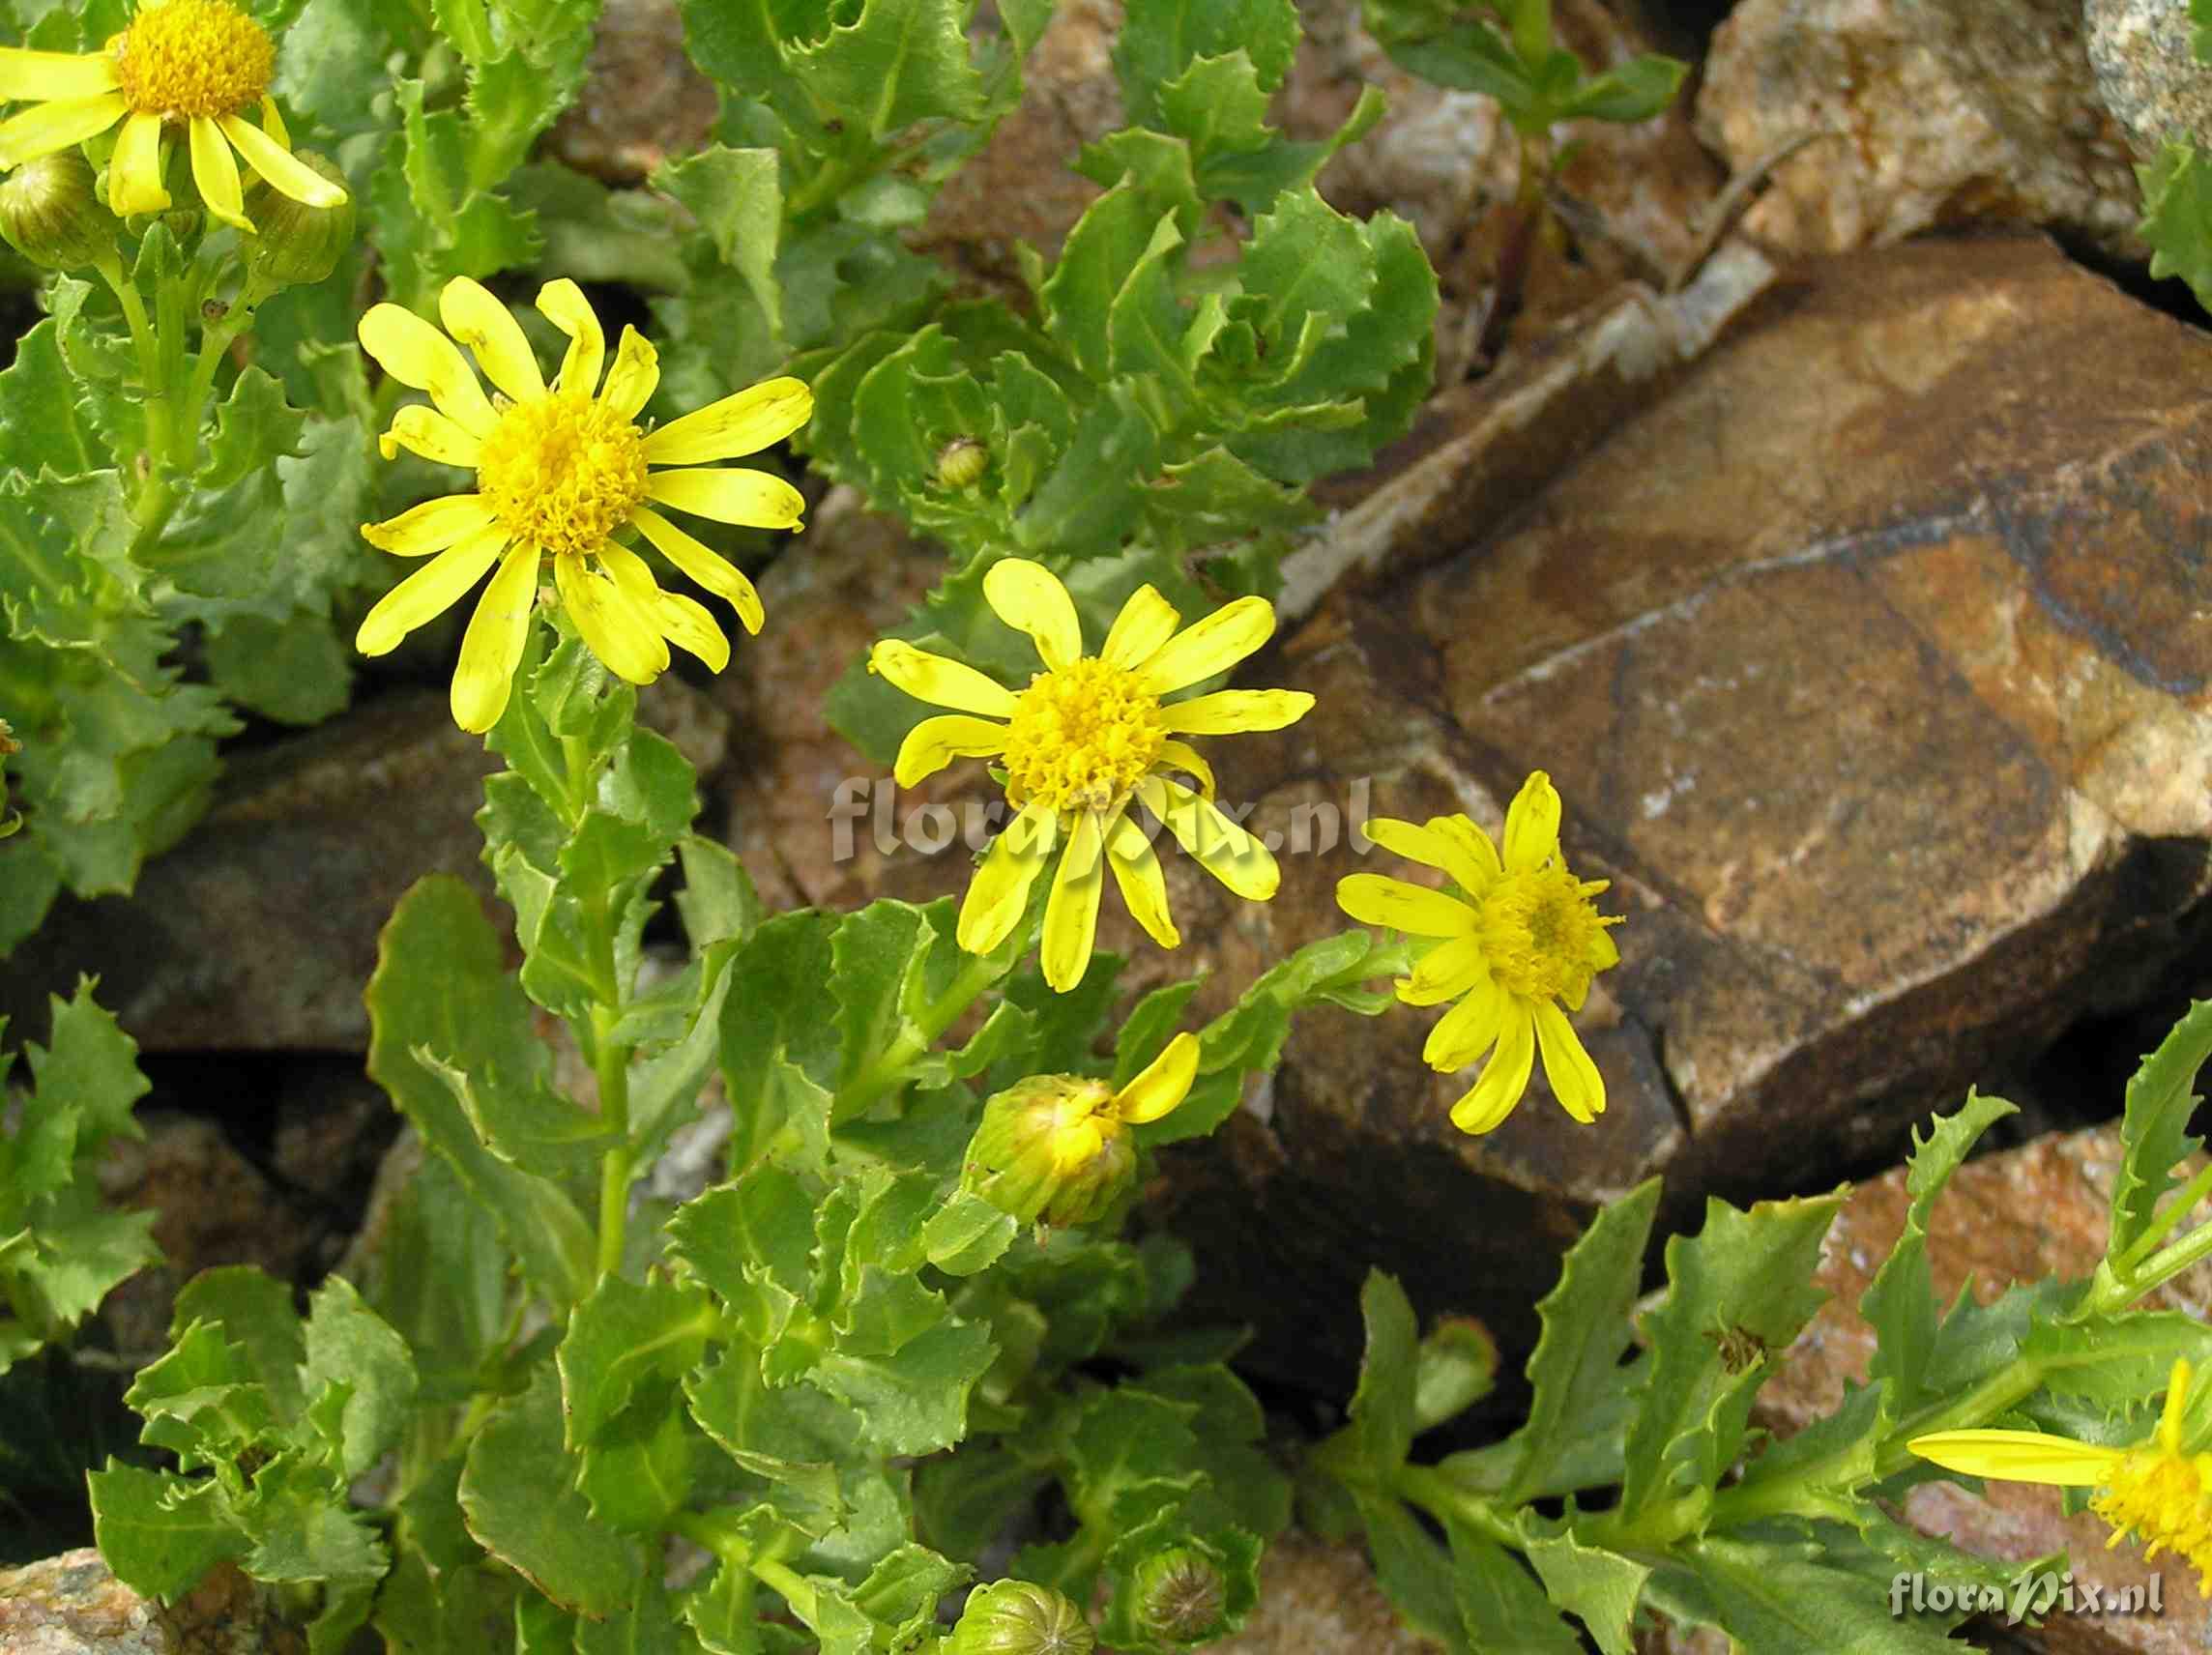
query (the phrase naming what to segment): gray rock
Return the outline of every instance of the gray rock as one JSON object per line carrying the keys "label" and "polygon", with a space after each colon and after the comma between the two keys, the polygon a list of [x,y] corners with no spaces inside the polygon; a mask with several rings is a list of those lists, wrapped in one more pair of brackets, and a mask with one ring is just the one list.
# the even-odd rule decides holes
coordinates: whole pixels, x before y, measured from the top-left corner
{"label": "gray rock", "polygon": [[2193,30],[2187,0],[2086,0],[2087,46],[2100,97],[2127,132],[2136,154],[2146,160],[2155,156],[2168,137],[2195,137],[2200,142],[2212,142],[2212,69],[2197,62],[2191,48]]}

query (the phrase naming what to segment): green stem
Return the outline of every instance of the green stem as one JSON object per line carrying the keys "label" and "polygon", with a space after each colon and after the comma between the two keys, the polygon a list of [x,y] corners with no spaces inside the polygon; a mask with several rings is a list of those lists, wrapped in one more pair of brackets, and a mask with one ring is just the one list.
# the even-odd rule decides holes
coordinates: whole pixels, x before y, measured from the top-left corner
{"label": "green stem", "polygon": [[[2136,1269],[2157,1247],[2159,1243],[2212,1189],[2212,1164],[2208,1164],[2183,1189],[2176,1198],[2158,1213],[2145,1231],[2114,1263],[2113,1276],[2132,1278]],[[2128,1295],[2131,1300],[2149,1289],[2139,1289]]]}
{"label": "green stem", "polygon": [[962,966],[946,991],[922,1010],[913,1022],[833,1097],[830,1113],[831,1120],[848,1120],[865,1110],[902,1081],[909,1066],[927,1052],[985,990],[1003,978],[1015,963],[1027,954],[1032,938],[1027,925],[1019,944],[1009,951],[1003,946],[986,955],[964,955]]}
{"label": "green stem", "polygon": [[754,1577],[780,1594],[800,1618],[812,1626],[818,1613],[817,1592],[811,1583],[785,1564],[773,1558],[752,1558],[747,1565]]}
{"label": "green stem", "polygon": [[[132,548],[134,554],[156,539],[175,508],[175,494],[164,474],[164,462],[172,443],[173,411],[160,343],[140,292],[122,271],[119,259],[111,252],[95,266],[116,296],[129,327],[146,396],[144,406],[149,450],[144,457],[146,466],[131,511],[140,528]],[[116,454],[117,464],[128,474],[136,456]]]}
{"label": "green stem", "polygon": [[628,1192],[634,1169],[634,1148],[629,1136],[628,1079],[629,1047],[608,1037],[622,1008],[618,1005],[594,1006],[592,1014],[595,1037],[594,1064],[598,1086],[601,1121],[616,1140],[601,1162],[597,1267],[600,1279],[619,1272],[625,1249]]}
{"label": "green stem", "polygon": [[1433,1466],[1402,1465],[1390,1481],[1394,1493],[1441,1521],[1457,1522],[1498,1543],[1518,1550],[1526,1545],[1518,1525],[1496,1503],[1460,1486]]}
{"label": "green stem", "polygon": [[[2106,1289],[2093,1291],[2082,1302],[2081,1317],[2114,1314],[2212,1256],[2212,1224],[2206,1222],[2143,1261],[2139,1272],[2132,1272],[2124,1279],[2115,1271]],[[2178,1201],[2168,1220],[2188,1207]],[[2164,1234],[2166,1225],[2160,1224],[2157,1234]],[[2195,1196],[2186,1205],[2195,1205]]]}

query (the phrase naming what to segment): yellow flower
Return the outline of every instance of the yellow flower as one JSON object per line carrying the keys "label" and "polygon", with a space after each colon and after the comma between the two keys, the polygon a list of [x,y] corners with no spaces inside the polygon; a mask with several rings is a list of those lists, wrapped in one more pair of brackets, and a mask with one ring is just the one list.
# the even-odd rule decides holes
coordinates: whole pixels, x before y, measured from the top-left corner
{"label": "yellow flower", "polygon": [[[671,641],[721,671],[730,646],[707,609],[689,597],[660,590],[644,559],[609,537],[632,526],[681,572],[733,605],[748,632],[757,633],[764,618],[756,590],[740,570],[647,505],[648,500],[722,522],[767,528],[800,528],[803,498],[785,480],[757,471],[697,465],[764,449],[804,424],[812,410],[811,391],[796,378],[771,379],[648,432],[634,422],[659,380],[655,347],[626,326],[602,387],[603,330],[579,287],[564,277],[541,287],[536,305],[571,342],[550,388],[512,313],[474,279],[452,279],[440,295],[444,333],[393,303],[375,305],[359,323],[361,344],[394,380],[428,392],[434,407],[401,407],[380,444],[387,459],[401,446],[433,461],[477,469],[477,493],[439,497],[362,532],[371,544],[403,557],[436,556],[379,600],[360,625],[356,648],[376,656],[458,600],[497,565],[465,633],[451,696],[461,728],[481,734],[502,716],[526,641],[542,556],[552,556],[557,588],[585,641],[607,668],[633,683],[649,682],[667,667]],[[467,344],[501,396],[488,398],[454,340]]]}
{"label": "yellow flower", "polygon": [[[1266,901],[1279,886],[1274,857],[1212,804],[1212,771],[1202,757],[1175,737],[1280,729],[1302,717],[1314,699],[1304,692],[1223,690],[1173,703],[1162,698],[1225,670],[1264,645],[1275,626],[1271,604],[1244,596],[1179,632],[1179,614],[1150,585],[1142,586],[1125,601],[1097,656],[1085,656],[1075,605],[1060,581],[1039,564],[1010,557],[989,568],[984,595],[1001,621],[1032,637],[1045,667],[1018,693],[967,666],[891,639],[876,644],[868,666],[906,693],[959,712],[923,719],[904,740],[894,767],[899,786],[912,786],[958,757],[1003,756],[1008,800],[1020,813],[998,837],[967,891],[955,933],[961,948],[983,954],[1001,944],[1024,914],[1032,885],[1057,845],[1064,845],[1049,894],[1041,948],[1042,973],[1055,991],[1075,987],[1091,960],[1105,869],[1110,867],[1133,917],[1163,948],[1179,946],[1161,870],[1147,834],[1127,813],[1132,799],[1141,802],[1199,862],[1239,897]],[[1199,792],[1168,778],[1177,770],[1199,778]]]}
{"label": "yellow flower", "polygon": [[1560,799],[1543,770],[1530,775],[1507,811],[1502,859],[1485,831],[1464,816],[1433,818],[1424,826],[1385,819],[1369,822],[1364,830],[1377,844],[1451,876],[1464,897],[1373,874],[1350,875],[1338,884],[1338,904],[1356,920],[1441,940],[1395,987],[1401,1002],[1420,1006],[1461,1000],[1431,1031],[1423,1057],[1440,1073],[1461,1069],[1496,1049],[1477,1083],[1452,1109],[1453,1124],[1471,1135],[1490,1131],[1503,1121],[1524,1094],[1538,1050],[1552,1090],[1573,1118],[1587,1124],[1606,1107],[1603,1080],[1564,1013],[1581,1009],[1593,975],[1618,963],[1618,953],[1606,929],[1620,919],[1598,915],[1591,899],[1610,883],[1576,881],[1559,856]]}
{"label": "yellow flower", "polygon": [[2113,1528],[2107,1547],[2115,1546],[2132,1531],[2146,1542],[2146,1559],[2168,1548],[2184,1555],[2198,1572],[2201,1594],[2212,1599],[2212,1454],[2182,1452],[2181,1423],[2190,1387],[2191,1364],[2185,1358],[2174,1361],[2159,1425],[2151,1437],[2130,1448],[2106,1448],[2045,1433],[1992,1429],[1938,1432],[1908,1440],[1909,1451],[1948,1469],[1985,1478],[2099,1489],[2089,1508]]}
{"label": "yellow flower", "polygon": [[[72,147],[123,123],[109,165],[108,206],[118,215],[152,213],[172,205],[164,184],[163,128],[185,126],[195,185],[210,213],[245,232],[254,228],[244,213],[239,159],[278,192],[313,207],[332,208],[346,200],[345,190],[297,160],[269,90],[276,47],[264,28],[227,0],[151,0],[138,8],[130,26],[96,53],[73,54],[0,47],[0,101],[36,101],[36,106],[0,123],[0,170]],[[249,125],[243,115],[258,106],[260,126]]]}

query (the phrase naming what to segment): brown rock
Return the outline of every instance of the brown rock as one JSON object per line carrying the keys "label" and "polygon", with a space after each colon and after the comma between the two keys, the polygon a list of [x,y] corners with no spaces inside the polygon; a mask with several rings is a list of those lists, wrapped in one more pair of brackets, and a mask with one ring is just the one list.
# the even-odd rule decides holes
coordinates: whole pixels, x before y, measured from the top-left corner
{"label": "brown rock", "polygon": [[12,1655],[300,1655],[306,1645],[304,1637],[281,1618],[276,1588],[255,1585],[229,1563],[219,1564],[198,1587],[171,1607],[147,1601],[114,1579],[95,1549],[85,1548],[0,1573],[0,1648]]}
{"label": "brown rock", "polygon": [[2148,161],[2167,140],[2212,137],[2212,69],[2197,62],[2192,47],[2193,26],[2188,0],[2086,0],[2087,45],[2100,96],[2129,136],[2138,157]]}
{"label": "brown rock", "polygon": [[1210,1655],[1435,1655],[1442,1646],[1402,1625],[1382,1594],[1361,1547],[1330,1544],[1292,1531],[1270,1543],[1261,1564],[1259,1605],[1241,1632],[1206,1646]]}
{"label": "brown rock", "polygon": [[1715,30],[1698,105],[1698,132],[1739,172],[1771,160],[1795,139],[1812,138],[1774,173],[1773,189],[1746,218],[1747,229],[1790,252],[1837,252],[1896,241],[1933,225],[1996,222],[2047,226],[2087,238],[2119,257],[2140,260],[2148,254],[2134,230],[2141,213],[2125,136],[2099,100],[2076,0],[1747,0]]}
{"label": "brown rock", "polygon": [[595,44],[584,87],[547,134],[547,148],[565,163],[615,185],[639,184],[666,159],[684,157],[707,145],[719,113],[716,87],[690,61],[684,50],[683,23],[672,0],[604,0],[595,25]]}
{"label": "brown rock", "polygon": [[[2016,1283],[2089,1276],[2103,1257],[2111,1183],[2122,1154],[2116,1127],[2039,1138],[2022,1148],[1978,1158],[1961,1167],[1929,1217],[1928,1254],[1936,1298],[1946,1304],[1965,1289],[1986,1305]],[[2109,1596],[2159,1581],[2164,1614],[2051,1613],[2033,1642],[2050,1655],[2179,1655],[2203,1648],[2208,1625],[2193,1569],[2174,1553],[2147,1563],[2136,1545],[2108,1549],[2109,1528],[2089,1513],[2065,1518],[2058,1489],[1990,1481],[1978,1496],[1946,1480],[1913,1488],[1904,1505],[1907,1522],[1979,1555],[2023,1563],[2064,1549],[2077,1582]],[[1854,1306],[1899,1235],[1909,1205],[1902,1167],[1851,1191],[1827,1236],[1815,1283],[1832,1295],[1790,1349],[1760,1393],[1754,1419],[1778,1435],[1789,1436],[1838,1407],[1846,1379],[1863,1383],[1876,1341]],[[2147,1308],[2177,1310],[2200,1320],[2212,1314],[2212,1266],[2197,1266],[2144,1301]]]}
{"label": "brown rock", "polygon": [[[391,694],[320,729],[242,755],[229,766],[220,805],[178,847],[148,865],[132,897],[60,903],[46,924],[0,966],[0,1008],[18,1029],[44,1031],[45,994],[64,991],[82,971],[101,974],[101,998],[146,1051],[365,1050],[368,1024],[361,997],[375,965],[377,939],[398,899],[422,875],[455,873],[492,898],[474,814],[482,804],[481,779],[503,763],[452,723],[443,689]],[[722,714],[670,675],[640,696],[641,718],[668,736],[702,771],[720,763],[728,734]]]}

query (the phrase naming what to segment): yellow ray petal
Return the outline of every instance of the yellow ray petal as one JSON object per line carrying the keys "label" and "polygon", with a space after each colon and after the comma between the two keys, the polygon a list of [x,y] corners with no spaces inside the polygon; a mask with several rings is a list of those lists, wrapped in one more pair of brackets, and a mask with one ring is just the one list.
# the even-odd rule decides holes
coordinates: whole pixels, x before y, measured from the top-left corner
{"label": "yellow ray petal", "polygon": [[1524,1005],[1508,1001],[1499,1041],[1476,1085],[1454,1105],[1450,1115],[1454,1126],[1475,1136],[1493,1130],[1508,1117],[1524,1093],[1533,1065],[1534,1048],[1533,1022]]}
{"label": "yellow ray petal", "polygon": [[1314,697],[1305,691],[1276,690],[1223,690],[1162,707],[1164,728],[1176,733],[1208,735],[1278,730],[1297,721],[1314,706]]}
{"label": "yellow ray petal", "polygon": [[1394,990],[1401,1002],[1412,1005],[1432,1005],[1459,997],[1490,973],[1478,940],[1471,936],[1461,936],[1440,944],[1416,962],[1410,976],[1395,981]]}
{"label": "yellow ray petal", "polygon": [[635,328],[626,325],[619,340],[615,363],[600,393],[600,400],[626,418],[633,421],[656,390],[658,379],[657,351]]}
{"label": "yellow ray petal", "polygon": [[1108,859],[1124,903],[1133,918],[1160,947],[1179,948],[1181,937],[1171,916],[1163,872],[1150,842],[1137,823],[1125,811],[1118,816],[1106,839]]}
{"label": "yellow ray petal", "polygon": [[642,506],[634,508],[629,520],[649,542],[691,580],[732,604],[748,633],[758,635],[765,612],[756,589],[747,577],[711,548],[658,513]]}
{"label": "yellow ray petal", "polygon": [[1237,599],[1180,631],[1158,648],[1136,669],[1156,694],[1166,695],[1226,670],[1264,645],[1274,630],[1275,619],[1271,605],[1256,595]]}
{"label": "yellow ray petal", "polygon": [[455,344],[428,323],[395,304],[379,303],[364,313],[356,331],[364,351],[400,384],[428,392],[439,411],[476,438],[489,436],[498,419],[475,373]]}
{"label": "yellow ray petal", "polygon": [[1561,812],[1560,798],[1545,771],[1532,771],[1507,809],[1504,833],[1503,861],[1507,871],[1518,873],[1538,868],[1558,853],[1558,829]]}
{"label": "yellow ray petal", "polygon": [[479,494],[446,496],[425,502],[385,522],[362,526],[363,538],[380,549],[408,558],[437,553],[490,525],[496,519]]}
{"label": "yellow ray petal", "polygon": [[1254,837],[1221,812],[1214,804],[1180,784],[1153,775],[1138,782],[1137,795],[1166,825],[1179,843],[1232,892],[1248,900],[1265,901],[1272,897],[1279,885],[1280,871],[1273,856]]}
{"label": "yellow ray petal", "polygon": [[546,390],[538,364],[523,332],[509,308],[472,277],[460,276],[448,281],[439,296],[440,317],[449,335],[471,350],[484,375],[512,400],[523,401],[544,396]]}
{"label": "yellow ray petal", "polygon": [[905,693],[929,704],[999,718],[1011,718],[1017,700],[1014,693],[966,664],[926,652],[899,639],[880,640],[869,653],[869,672],[882,676]]}
{"label": "yellow ray petal", "polygon": [[403,447],[424,457],[457,467],[475,468],[481,455],[481,443],[459,424],[428,407],[417,404],[398,409],[389,431],[380,438],[380,450],[386,459],[393,458],[396,447]]}
{"label": "yellow ray petal", "polygon": [[911,787],[940,770],[956,758],[993,756],[1004,752],[1008,726],[966,714],[952,713],[924,718],[908,733],[900,745],[894,768],[894,778],[900,787]]}
{"label": "yellow ray petal", "polygon": [[717,675],[727,667],[732,653],[729,641],[706,607],[682,594],[663,591],[655,599],[655,616],[661,631],[673,643],[690,653]]}
{"label": "yellow ray petal", "polygon": [[84,100],[116,90],[119,84],[114,59],[104,53],[76,54],[0,47],[0,102],[28,101],[49,102]]}
{"label": "yellow ray petal", "polygon": [[274,99],[266,94],[261,98],[259,108],[261,130],[272,141],[288,154],[292,147],[287,129]]}
{"label": "yellow ray petal", "polygon": [[1070,664],[1082,655],[1082,638],[1074,604],[1062,583],[1042,566],[1027,559],[1007,558],[992,566],[986,572],[983,585],[986,600],[1002,623],[1030,636],[1046,667],[1057,670]]}
{"label": "yellow ray petal", "polygon": [[297,160],[287,147],[266,131],[232,114],[216,119],[221,131],[255,173],[279,193],[312,207],[329,209],[341,205],[347,197],[344,189]]}
{"label": "yellow ray petal", "polygon": [[640,614],[611,579],[593,570],[580,554],[556,557],[555,575],[558,590],[587,646],[608,669],[631,683],[652,682],[668,665],[667,646],[658,631]]}
{"label": "yellow ray petal", "polygon": [[1602,1076],[1570,1022],[1555,1003],[1547,1000],[1533,1002],[1534,1025],[1544,1070],[1555,1096],[1571,1117],[1586,1125],[1605,1110],[1606,1098]]}
{"label": "yellow ray petal", "polygon": [[1091,958],[1105,873],[1100,812],[1085,810],[1076,815],[1049,893],[1041,940],[1040,966],[1047,984],[1057,992],[1068,992],[1079,983]]}
{"label": "yellow ray petal", "polygon": [[[1432,818],[1424,827],[1387,818],[1371,820],[1362,827],[1369,839],[1397,855],[1447,873],[1470,895],[1479,895],[1500,877],[1495,851],[1490,851],[1487,865],[1464,836],[1445,830],[1451,819]],[[1473,829],[1483,849],[1488,850],[1488,840]]]}
{"label": "yellow ray petal", "polygon": [[121,216],[165,211],[173,204],[164,184],[160,140],[161,123],[158,115],[133,113],[125,120],[109,162],[108,187],[110,209]]}
{"label": "yellow ray petal", "polygon": [[1422,936],[1453,938],[1470,934],[1477,918],[1470,906],[1441,892],[1385,876],[1354,873],[1339,881],[1336,896],[1339,907],[1355,920]]}
{"label": "yellow ray petal", "polygon": [[452,545],[400,582],[369,610],[357,632],[356,647],[364,655],[378,656],[394,649],[406,635],[458,601],[498,559],[508,537],[496,524]]}
{"label": "yellow ray petal", "polygon": [[769,529],[797,529],[800,525],[805,503],[799,490],[777,477],[743,469],[699,469],[650,473],[647,495],[656,502],[721,522]]}
{"label": "yellow ray petal", "polygon": [[603,329],[588,300],[574,281],[563,276],[543,285],[537,298],[537,308],[571,340],[557,375],[557,388],[565,392],[593,396],[603,365],[605,351]]}
{"label": "yellow ray petal", "polygon": [[1485,830],[1465,815],[1431,817],[1425,827],[1459,858],[1440,864],[1470,894],[1479,894],[1503,875],[1503,865],[1496,847]]}
{"label": "yellow ray petal", "polygon": [[210,214],[218,219],[250,234],[254,228],[243,212],[243,189],[236,160],[219,128],[211,117],[195,116],[189,122],[189,143],[193,180]]}
{"label": "yellow ray petal", "polygon": [[1213,772],[1208,761],[1194,749],[1179,740],[1162,740],[1154,764],[1154,773],[1182,772],[1198,777],[1200,795],[1209,801],[1215,798],[1217,790]]}
{"label": "yellow ray petal", "polygon": [[1504,1024],[1509,1003],[1487,972],[1479,973],[1465,998],[1436,1024],[1425,1042],[1422,1059],[1434,1068],[1446,1073],[1465,1068],[1484,1056],[1497,1043]]}
{"label": "yellow ray petal", "polygon": [[474,734],[483,734],[499,721],[509,699],[513,677],[523,655],[536,598],[540,553],[535,546],[524,544],[510,548],[482,595],[465,633],[450,695],[450,705],[457,726]]}
{"label": "yellow ray petal", "polygon": [[644,454],[652,465],[688,466],[753,453],[790,435],[809,420],[814,402],[810,388],[802,381],[789,376],[767,381],[682,417],[654,431],[644,442]]}
{"label": "yellow ray petal", "polygon": [[599,566],[643,619],[656,607],[656,600],[662,595],[644,560],[635,553],[618,544],[610,542],[597,549],[595,554]]}
{"label": "yellow ray petal", "polygon": [[1173,635],[1179,620],[1179,612],[1150,584],[1140,586],[1124,602],[1109,631],[1100,653],[1109,664],[1127,670],[1132,669],[1158,651]]}
{"label": "yellow ray petal", "polygon": [[128,106],[122,93],[108,92],[87,97],[39,103],[0,123],[0,169],[12,168],[28,160],[71,147],[108,129],[126,114]]}
{"label": "yellow ray petal", "polygon": [[1026,907],[1031,887],[1049,856],[1057,835],[1057,819],[1052,811],[1034,801],[1023,810],[994,841],[964,896],[955,931],[958,946],[971,953],[987,953],[1000,944],[1019,921]]}
{"label": "yellow ray petal", "polygon": [[1952,1470],[1980,1477],[2069,1487],[2095,1487],[2105,1482],[2127,1451],[2088,1444],[2044,1433],[1993,1429],[1975,1429],[1936,1433],[1912,1438],[1906,1444],[1911,1453]]}
{"label": "yellow ray petal", "polygon": [[1152,1061],[1116,1094],[1111,1105],[1115,1114],[1126,1124],[1142,1124],[1164,1118],[1183,1102],[1196,1076],[1202,1046],[1197,1036],[1186,1031],[1178,1033]]}

